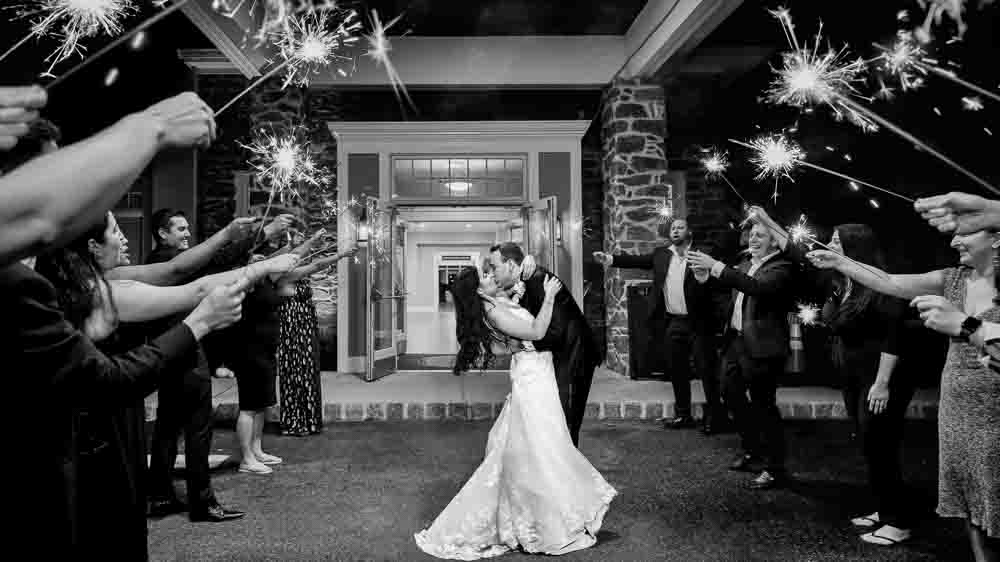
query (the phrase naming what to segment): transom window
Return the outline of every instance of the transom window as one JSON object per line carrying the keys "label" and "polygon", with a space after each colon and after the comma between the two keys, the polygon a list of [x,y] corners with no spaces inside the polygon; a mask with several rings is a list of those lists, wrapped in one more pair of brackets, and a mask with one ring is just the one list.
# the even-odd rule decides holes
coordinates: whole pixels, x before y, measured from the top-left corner
{"label": "transom window", "polygon": [[486,199],[493,200],[524,200],[526,157],[518,155],[501,156],[447,157],[393,156],[393,198],[423,200],[453,200]]}

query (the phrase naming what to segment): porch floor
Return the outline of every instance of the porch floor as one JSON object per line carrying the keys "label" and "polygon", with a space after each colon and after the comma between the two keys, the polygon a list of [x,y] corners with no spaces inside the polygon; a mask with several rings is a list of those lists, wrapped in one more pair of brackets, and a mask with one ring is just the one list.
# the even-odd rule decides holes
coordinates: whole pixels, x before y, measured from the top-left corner
{"label": "porch floor", "polygon": [[[468,420],[491,419],[498,413],[510,389],[507,372],[489,371],[457,377],[448,372],[401,372],[368,384],[357,374],[323,372],[324,422],[399,420]],[[673,416],[674,398],[670,383],[655,380],[637,381],[621,377],[600,367],[595,374],[586,414],[587,419],[643,419],[652,420]],[[778,403],[784,417],[791,419],[846,419],[846,414],[839,389],[817,386],[788,387],[778,388]],[[233,420],[237,414],[238,392],[235,379],[213,379],[213,399],[217,420]],[[919,389],[910,405],[908,418],[935,419],[937,414],[938,388]],[[692,396],[694,416],[701,417],[704,398],[700,382],[692,380]],[[146,399],[147,420],[155,419],[156,394]],[[275,407],[270,419],[277,421],[280,413]]]}

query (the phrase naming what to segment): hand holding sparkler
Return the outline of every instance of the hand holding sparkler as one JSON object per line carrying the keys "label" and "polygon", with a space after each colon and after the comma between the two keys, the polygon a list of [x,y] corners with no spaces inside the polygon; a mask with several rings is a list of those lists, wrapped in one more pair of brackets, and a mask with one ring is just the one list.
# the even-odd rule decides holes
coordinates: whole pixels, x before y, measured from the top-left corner
{"label": "hand holding sparkler", "polygon": [[254,227],[260,219],[255,217],[238,217],[231,222],[225,229],[225,235],[230,242],[237,242],[251,235]]}
{"label": "hand holding sparkler", "polygon": [[206,147],[216,137],[216,125],[210,107],[194,92],[186,92],[161,101],[148,108],[141,115],[160,121],[161,130],[158,139],[161,148],[189,148],[193,146]]}
{"label": "hand holding sparkler", "polygon": [[954,232],[958,234],[969,234],[983,230],[1000,230],[1000,201],[992,200],[975,195],[959,192],[951,192],[941,195],[919,199],[914,203],[914,207],[929,224],[942,232]]}
{"label": "hand holding sparkler", "polygon": [[600,251],[596,251],[592,254],[596,262],[601,264],[605,267],[610,267],[613,262],[613,255]]}
{"label": "hand holding sparkler", "polygon": [[696,250],[688,250],[687,255],[687,259],[689,267],[696,271],[700,270],[702,271],[711,272],[714,267],[721,263],[710,255]]}
{"label": "hand holding sparkler", "polygon": [[19,138],[28,132],[30,123],[38,117],[37,109],[44,107],[47,101],[46,91],[37,86],[26,86],[24,87],[0,87],[0,150],[9,150],[17,144]]}
{"label": "hand holding sparkler", "polygon": [[263,234],[266,239],[272,239],[285,234],[292,226],[295,221],[295,217],[290,214],[280,214],[263,227]]}
{"label": "hand holding sparkler", "polygon": [[943,296],[937,295],[924,295],[912,299],[911,305],[918,309],[925,326],[940,333],[955,337],[960,334],[962,325],[968,315],[958,309],[956,305]]}

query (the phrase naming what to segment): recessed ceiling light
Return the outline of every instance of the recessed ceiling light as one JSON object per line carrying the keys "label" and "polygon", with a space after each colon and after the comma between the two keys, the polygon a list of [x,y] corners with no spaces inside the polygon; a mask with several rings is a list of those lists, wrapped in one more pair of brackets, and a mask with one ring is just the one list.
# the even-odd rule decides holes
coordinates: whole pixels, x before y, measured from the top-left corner
{"label": "recessed ceiling light", "polygon": [[466,223],[465,226],[466,229],[471,228],[471,224]]}

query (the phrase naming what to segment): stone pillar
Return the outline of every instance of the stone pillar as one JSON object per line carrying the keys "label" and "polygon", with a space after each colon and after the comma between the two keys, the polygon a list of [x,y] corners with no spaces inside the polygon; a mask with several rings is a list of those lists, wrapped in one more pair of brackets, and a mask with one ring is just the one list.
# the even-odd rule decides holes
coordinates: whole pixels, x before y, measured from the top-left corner
{"label": "stone pillar", "polygon": [[[604,93],[602,104],[603,177],[605,190],[604,252],[639,254],[650,252],[661,243],[660,228],[664,221],[659,209],[671,206],[671,187],[667,178],[667,164],[664,142],[666,128],[664,91],[660,85],[643,83],[638,80],[614,82]],[[636,281],[651,279],[648,272],[612,268],[607,270],[605,289],[607,344],[607,367],[620,374],[627,375],[629,370],[629,343],[627,305],[627,287]]]}

